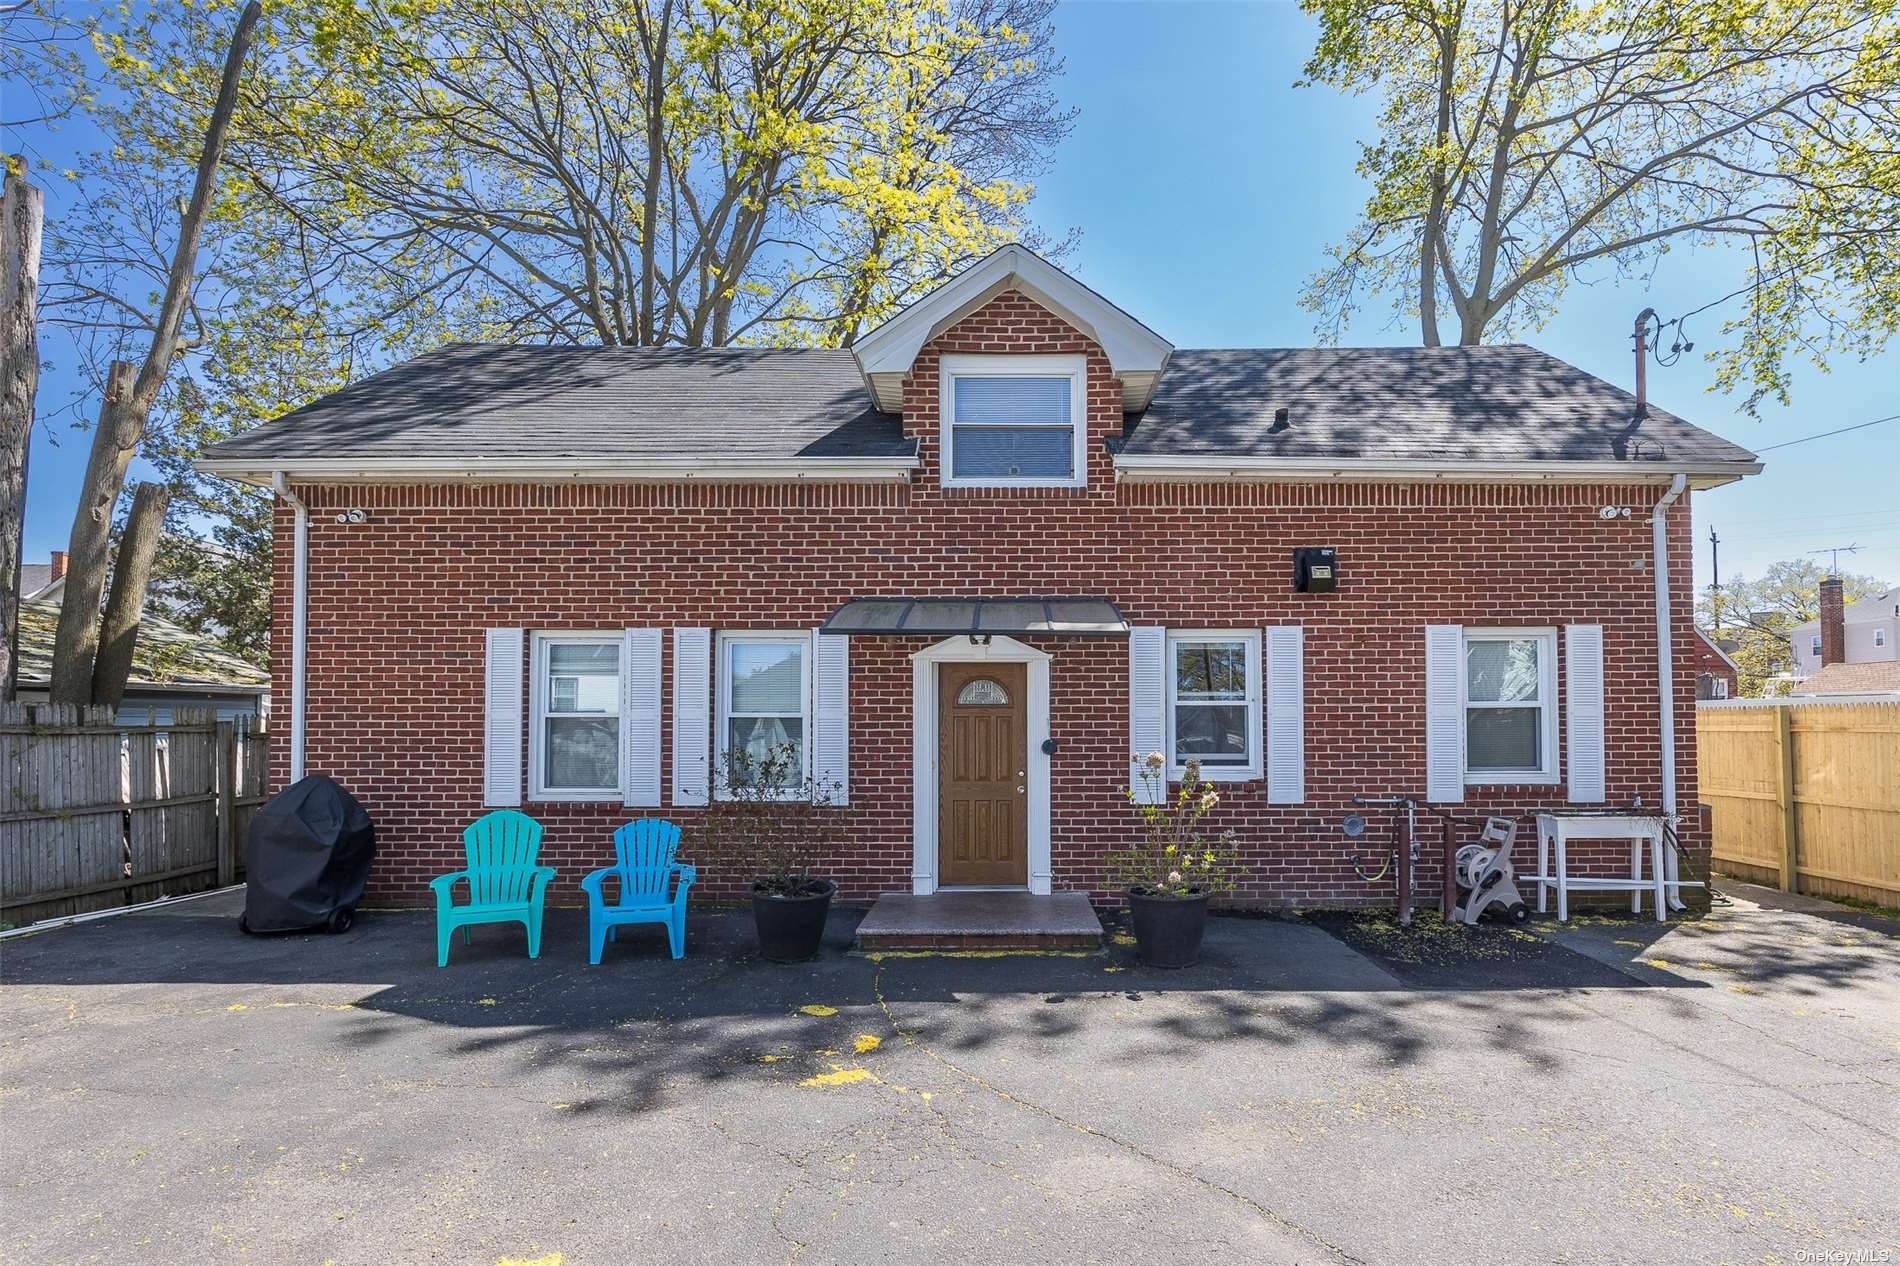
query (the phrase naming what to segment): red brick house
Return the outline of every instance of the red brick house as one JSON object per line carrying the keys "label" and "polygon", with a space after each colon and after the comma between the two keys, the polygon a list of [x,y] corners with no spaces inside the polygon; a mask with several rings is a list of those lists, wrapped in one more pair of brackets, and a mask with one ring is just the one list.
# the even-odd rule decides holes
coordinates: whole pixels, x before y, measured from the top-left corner
{"label": "red brick house", "polygon": [[[389,370],[211,449],[203,469],[278,488],[274,677],[289,724],[277,775],[333,774],[377,817],[382,848],[371,897],[417,901],[429,876],[460,867],[459,829],[487,806],[520,805],[543,822],[562,888],[611,856],[610,827],[640,813],[691,823],[709,797],[716,751],[788,737],[813,769],[843,783],[852,843],[829,867],[847,901],[970,884],[1101,891],[1100,854],[1132,836],[1129,754],[1161,749],[1175,768],[1194,755],[1225,788],[1216,821],[1238,831],[1253,869],[1241,897],[1253,905],[1390,903],[1392,889],[1359,880],[1338,827],[1353,795],[1408,792],[1470,812],[1630,802],[1695,803],[1689,493],[1759,471],[1753,455],[1529,347],[1185,351],[1034,254],[1012,245],[976,264],[847,350],[451,347]],[[1296,585],[1296,550],[1331,549],[1314,568]],[[735,896],[744,877],[702,874],[702,887]]]}

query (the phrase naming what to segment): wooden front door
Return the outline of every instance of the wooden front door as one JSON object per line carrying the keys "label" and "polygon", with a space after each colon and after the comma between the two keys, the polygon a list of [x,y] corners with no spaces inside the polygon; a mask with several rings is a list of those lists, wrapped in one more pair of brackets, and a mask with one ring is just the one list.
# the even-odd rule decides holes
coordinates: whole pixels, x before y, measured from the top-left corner
{"label": "wooden front door", "polygon": [[1024,664],[943,664],[939,670],[939,884],[944,885],[1027,885],[1027,684]]}

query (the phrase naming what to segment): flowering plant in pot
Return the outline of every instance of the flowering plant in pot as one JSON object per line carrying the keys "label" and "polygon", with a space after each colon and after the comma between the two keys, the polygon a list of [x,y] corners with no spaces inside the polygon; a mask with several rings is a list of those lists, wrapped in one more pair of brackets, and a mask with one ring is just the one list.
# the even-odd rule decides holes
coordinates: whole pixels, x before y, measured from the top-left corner
{"label": "flowering plant in pot", "polygon": [[1141,791],[1132,783],[1127,793],[1142,824],[1142,840],[1108,856],[1106,866],[1109,885],[1127,891],[1139,959],[1148,966],[1187,967],[1198,959],[1210,897],[1232,892],[1243,875],[1234,831],[1210,832],[1201,823],[1221,800],[1214,784],[1203,777],[1199,760],[1188,761],[1178,790],[1170,796],[1165,755],[1154,752],[1132,757],[1133,771]]}
{"label": "flowering plant in pot", "polygon": [[842,799],[842,784],[807,772],[799,744],[787,742],[756,748],[735,747],[719,757],[714,796],[695,830],[696,849],[737,873],[752,875],[752,905],[761,957],[778,962],[804,961],[817,955],[836,884],[814,872],[826,856],[835,856],[842,840],[843,814],[834,805]]}

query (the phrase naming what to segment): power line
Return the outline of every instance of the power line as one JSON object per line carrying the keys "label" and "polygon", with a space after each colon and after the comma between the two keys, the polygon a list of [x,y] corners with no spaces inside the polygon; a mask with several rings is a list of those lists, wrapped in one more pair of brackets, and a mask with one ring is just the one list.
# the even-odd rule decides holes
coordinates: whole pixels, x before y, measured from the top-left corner
{"label": "power line", "polygon": [[1855,431],[1894,421],[1900,420],[1899,413],[1852,426],[1796,439],[1757,449],[1756,453],[1762,453]]}

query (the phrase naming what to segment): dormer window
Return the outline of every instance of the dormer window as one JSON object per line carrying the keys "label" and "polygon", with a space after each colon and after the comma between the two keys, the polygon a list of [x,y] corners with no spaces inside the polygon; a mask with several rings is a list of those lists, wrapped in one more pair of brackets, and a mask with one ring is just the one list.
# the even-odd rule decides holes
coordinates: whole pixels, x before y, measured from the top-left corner
{"label": "dormer window", "polygon": [[998,356],[944,356],[941,363],[941,409],[942,483],[948,487],[1082,487],[1086,485],[1086,362],[1083,356]]}

